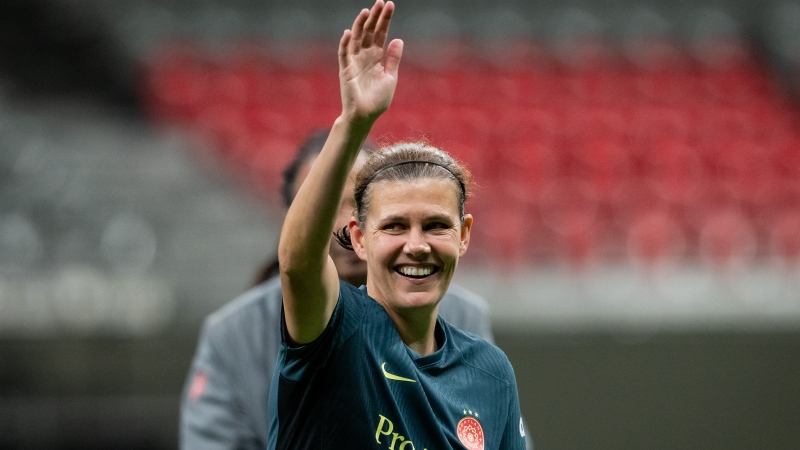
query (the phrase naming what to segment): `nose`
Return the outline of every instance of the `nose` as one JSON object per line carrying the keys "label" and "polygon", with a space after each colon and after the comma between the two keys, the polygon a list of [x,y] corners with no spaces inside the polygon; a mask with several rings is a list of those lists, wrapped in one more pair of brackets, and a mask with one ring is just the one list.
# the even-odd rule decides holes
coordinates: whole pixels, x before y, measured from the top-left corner
{"label": "nose", "polygon": [[416,228],[412,228],[408,234],[408,238],[404,247],[404,252],[409,255],[415,258],[422,256],[426,256],[431,250],[430,245],[426,242],[425,233],[420,229]]}

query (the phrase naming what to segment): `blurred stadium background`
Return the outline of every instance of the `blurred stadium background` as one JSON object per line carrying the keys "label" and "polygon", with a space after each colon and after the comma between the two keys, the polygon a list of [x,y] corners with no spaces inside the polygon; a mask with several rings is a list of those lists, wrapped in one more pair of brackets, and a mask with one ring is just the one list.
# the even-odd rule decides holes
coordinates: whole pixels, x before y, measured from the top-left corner
{"label": "blurred stadium background", "polygon": [[[800,9],[798,1],[723,0],[709,1],[401,1],[392,33],[408,44],[393,108],[378,123],[372,136],[379,141],[424,137],[461,158],[473,168],[479,187],[470,206],[476,218],[473,243],[456,279],[490,299],[497,341],[515,364],[524,413],[539,449],[796,449],[800,436]],[[338,112],[335,43],[363,3],[262,0],[6,0],[0,3],[0,448],[175,448],[179,397],[202,318],[245,289],[259,265],[274,253],[282,214],[278,194],[280,172],[306,133],[331,122]]]}

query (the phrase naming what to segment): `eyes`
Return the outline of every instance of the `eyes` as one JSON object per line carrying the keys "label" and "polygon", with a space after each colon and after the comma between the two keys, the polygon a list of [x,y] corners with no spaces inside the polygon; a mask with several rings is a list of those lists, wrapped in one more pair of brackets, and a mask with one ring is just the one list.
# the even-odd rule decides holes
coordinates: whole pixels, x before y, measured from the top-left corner
{"label": "eyes", "polygon": [[447,229],[451,228],[451,226],[445,223],[441,222],[432,222],[428,224],[422,229],[428,230]]}
{"label": "eyes", "polygon": [[[388,222],[382,225],[380,229],[387,232],[398,233],[404,232],[410,228],[408,223],[397,221],[392,222]],[[432,221],[424,224],[422,227],[423,231],[429,231],[433,232],[451,229],[454,226],[448,222],[442,221]]]}
{"label": "eyes", "polygon": [[395,231],[397,232],[402,231],[406,229],[406,226],[400,223],[395,222],[393,223],[388,223],[380,228],[384,231]]}

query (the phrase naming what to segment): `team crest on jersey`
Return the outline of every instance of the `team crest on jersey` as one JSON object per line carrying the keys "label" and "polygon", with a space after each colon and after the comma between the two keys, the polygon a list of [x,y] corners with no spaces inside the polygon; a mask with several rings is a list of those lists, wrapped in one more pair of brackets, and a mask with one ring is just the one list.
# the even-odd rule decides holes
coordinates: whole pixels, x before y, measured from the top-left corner
{"label": "team crest on jersey", "polygon": [[457,435],[464,446],[469,450],[484,450],[484,434],[481,425],[475,417],[467,416],[460,420],[457,426]]}

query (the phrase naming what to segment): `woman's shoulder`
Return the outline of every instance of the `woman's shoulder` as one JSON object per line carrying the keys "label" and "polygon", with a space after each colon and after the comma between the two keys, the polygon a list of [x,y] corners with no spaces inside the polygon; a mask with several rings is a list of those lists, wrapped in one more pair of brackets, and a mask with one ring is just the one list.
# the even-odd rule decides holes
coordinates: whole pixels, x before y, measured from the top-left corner
{"label": "woman's shoulder", "polygon": [[357,287],[344,281],[340,280],[340,288],[339,299],[344,305],[345,309],[349,309],[360,316],[371,309],[375,309],[376,306],[382,309],[379,303],[370,297],[369,296],[364,286]]}
{"label": "woman's shoulder", "polygon": [[334,312],[334,318],[344,327],[343,332],[347,337],[351,337],[359,330],[363,330],[366,325],[380,320],[385,313],[382,306],[368,295],[364,286],[356,287],[344,281],[340,281],[340,286],[339,301]]}
{"label": "woman's shoulder", "polygon": [[450,336],[454,347],[460,355],[462,363],[472,367],[477,370],[484,372],[506,383],[513,382],[514,378],[513,368],[507,356],[500,348],[477,335],[473,333],[462,330],[448,324]]}
{"label": "woman's shoulder", "polygon": [[339,280],[340,288],[340,297],[352,299],[358,301],[363,301],[367,296],[366,291],[363,287],[357,287],[343,280]]}

